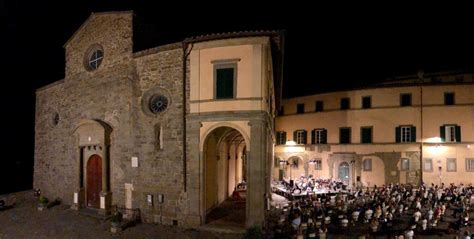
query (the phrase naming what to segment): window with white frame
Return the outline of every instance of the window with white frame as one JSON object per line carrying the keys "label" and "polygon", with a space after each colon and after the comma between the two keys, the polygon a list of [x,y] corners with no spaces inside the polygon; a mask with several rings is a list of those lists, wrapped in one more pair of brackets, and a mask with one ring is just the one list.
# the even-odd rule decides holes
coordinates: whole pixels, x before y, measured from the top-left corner
{"label": "window with white frame", "polygon": [[456,162],[456,158],[447,158],[447,172],[456,172],[457,167]]}
{"label": "window with white frame", "polygon": [[286,143],[286,132],[282,131],[278,131],[276,134],[276,144],[279,145],[285,145]]}
{"label": "window with white frame", "polygon": [[410,162],[408,158],[402,158],[401,163],[401,170],[404,171],[408,171],[410,168]]}
{"label": "window with white frame", "polygon": [[453,125],[447,125],[449,126],[445,126],[445,142],[456,142],[456,137],[455,126]]}
{"label": "window with white frame", "polygon": [[466,158],[466,171],[469,172],[474,172],[474,158]]}
{"label": "window with white frame", "polygon": [[363,170],[366,171],[372,171],[372,159],[370,158],[368,158],[364,160],[363,163]]}
{"label": "window with white frame", "polygon": [[297,130],[295,133],[294,137],[297,144],[306,144],[306,131],[304,130]]}
{"label": "window with white frame", "polygon": [[431,172],[433,171],[433,166],[432,159],[430,158],[425,158],[424,160],[423,169],[424,171]]}
{"label": "window with white frame", "polygon": [[401,142],[410,142],[411,140],[411,127],[407,126],[402,126],[401,129]]}

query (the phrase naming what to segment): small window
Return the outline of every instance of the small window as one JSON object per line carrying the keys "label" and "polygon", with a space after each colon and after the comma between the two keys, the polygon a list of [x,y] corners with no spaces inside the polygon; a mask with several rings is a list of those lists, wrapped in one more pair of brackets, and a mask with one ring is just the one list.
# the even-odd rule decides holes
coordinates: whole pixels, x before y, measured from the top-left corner
{"label": "small window", "polygon": [[367,109],[367,108],[371,108],[371,96],[365,96],[363,97],[362,98],[362,108]]}
{"label": "small window", "polygon": [[361,143],[372,143],[372,127],[361,127]]}
{"label": "small window", "polygon": [[324,106],[323,101],[316,101],[315,106],[315,112],[320,112],[324,111]]}
{"label": "small window", "polygon": [[297,114],[303,114],[305,110],[304,108],[304,104],[302,103],[298,104],[297,105]]}
{"label": "small window", "polygon": [[215,86],[215,99],[230,99],[235,98],[236,71],[237,65],[235,64],[214,64]]}
{"label": "small window", "polygon": [[294,141],[298,144],[306,144],[306,138],[307,134],[305,130],[298,130],[294,132]]}
{"label": "small window", "polygon": [[340,128],[340,144],[350,144],[351,142],[351,128],[343,127],[345,128]]}
{"label": "small window", "polygon": [[410,170],[410,160],[407,158],[402,158],[401,163],[401,169],[402,171],[406,171]]}
{"label": "small window", "polygon": [[466,158],[466,172],[474,172],[474,158]]}
{"label": "small window", "polygon": [[455,172],[457,171],[457,167],[456,158],[447,158],[447,172]]}
{"label": "small window", "polygon": [[287,140],[286,139],[286,132],[282,131],[278,131],[276,134],[276,144],[279,145],[285,145]]}
{"label": "small window", "polygon": [[461,142],[461,127],[457,125],[444,125],[440,127],[440,137],[443,142]]}
{"label": "small window", "polygon": [[366,159],[363,162],[363,170],[366,171],[372,171],[372,159],[370,158]]}
{"label": "small window", "polygon": [[313,144],[326,144],[327,142],[327,130],[325,129],[313,129],[311,137],[312,135],[311,142]]}
{"label": "small window", "polygon": [[97,69],[100,65],[102,61],[103,57],[103,52],[101,50],[97,50],[93,52],[93,53],[89,59],[89,65],[91,68],[92,69]]}
{"label": "small window", "polygon": [[444,101],[445,105],[454,105],[455,103],[455,96],[453,92],[446,92],[444,95]]}
{"label": "small window", "polygon": [[400,106],[411,106],[412,104],[412,95],[408,93],[405,93],[400,95]]}
{"label": "small window", "polygon": [[433,166],[432,159],[430,158],[426,158],[424,159],[423,170],[427,172],[432,172],[433,170]]}
{"label": "small window", "polygon": [[350,98],[346,98],[348,97],[344,98],[341,98],[340,103],[340,109],[342,110],[349,109],[350,107]]}

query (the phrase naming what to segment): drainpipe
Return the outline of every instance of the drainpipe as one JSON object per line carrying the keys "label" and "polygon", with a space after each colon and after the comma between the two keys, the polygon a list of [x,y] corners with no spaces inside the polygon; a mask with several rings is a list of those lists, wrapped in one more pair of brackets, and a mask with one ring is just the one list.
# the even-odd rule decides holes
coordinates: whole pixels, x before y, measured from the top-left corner
{"label": "drainpipe", "polygon": [[189,55],[192,49],[192,45],[191,43],[191,47],[188,52],[187,50],[188,44],[185,40],[182,43],[183,54],[182,61],[183,68],[182,69],[183,85],[182,90],[183,96],[182,100],[183,116],[183,188],[185,193],[187,190],[187,164],[186,159],[187,155],[186,148],[186,112],[186,74],[187,58]]}

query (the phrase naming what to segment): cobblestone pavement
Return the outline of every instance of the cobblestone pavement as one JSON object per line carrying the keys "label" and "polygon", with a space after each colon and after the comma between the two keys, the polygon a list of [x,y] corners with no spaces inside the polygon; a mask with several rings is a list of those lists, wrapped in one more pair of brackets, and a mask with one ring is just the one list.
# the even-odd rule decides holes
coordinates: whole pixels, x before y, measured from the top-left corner
{"label": "cobblestone pavement", "polygon": [[59,205],[48,209],[44,211],[38,211],[37,206],[37,198],[33,196],[32,190],[23,192],[6,195],[0,195],[0,199],[6,199],[7,205],[15,204],[13,208],[2,211],[0,211],[0,239],[15,238],[121,238],[160,238],[185,239],[198,238],[233,239],[242,238],[243,234],[229,233],[225,233],[207,230],[196,230],[142,223],[126,229],[118,234],[114,234],[110,233],[110,222],[80,214],[76,211],[69,209],[69,206],[63,205]]}

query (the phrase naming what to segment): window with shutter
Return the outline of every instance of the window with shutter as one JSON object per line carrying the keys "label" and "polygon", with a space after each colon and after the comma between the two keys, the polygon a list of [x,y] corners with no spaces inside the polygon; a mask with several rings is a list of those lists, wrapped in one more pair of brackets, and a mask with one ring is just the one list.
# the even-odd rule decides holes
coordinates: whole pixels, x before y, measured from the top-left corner
{"label": "window with shutter", "polygon": [[372,127],[361,127],[361,143],[372,143]]}
{"label": "window with shutter", "polygon": [[228,99],[235,98],[236,73],[237,65],[236,63],[229,63],[225,64],[214,64],[215,84],[215,99]]}

